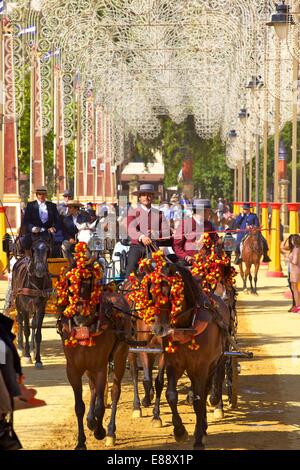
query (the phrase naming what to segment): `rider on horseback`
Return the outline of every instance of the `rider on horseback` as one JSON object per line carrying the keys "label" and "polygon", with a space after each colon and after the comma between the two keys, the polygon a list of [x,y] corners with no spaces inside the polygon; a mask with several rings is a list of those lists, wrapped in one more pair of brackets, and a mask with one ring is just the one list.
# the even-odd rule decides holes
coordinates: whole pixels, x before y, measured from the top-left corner
{"label": "rider on horseback", "polygon": [[[240,246],[248,235],[247,231],[251,226],[260,227],[260,224],[257,215],[254,213],[250,213],[251,203],[243,203],[243,214],[240,214],[236,219],[234,224],[234,228],[238,230],[237,238],[236,255],[235,264],[239,265],[242,261],[241,256],[241,251]],[[263,262],[270,262],[271,260],[267,253],[269,248],[266,240],[259,231],[259,235],[263,246]]]}
{"label": "rider on horseback", "polygon": [[208,232],[211,239],[214,243],[217,243],[219,238],[216,229],[210,220],[211,214],[211,202],[207,199],[194,199],[193,204],[193,216],[191,220],[186,218],[181,221],[176,230],[174,236],[174,249],[175,253],[180,260],[187,265],[192,264],[194,257],[199,251],[199,246],[197,246],[196,242],[204,232]]}
{"label": "rider on horseback", "polygon": [[32,243],[38,238],[48,240],[51,234],[55,234],[59,228],[60,222],[56,204],[46,200],[47,194],[47,190],[45,186],[41,186],[36,189],[36,201],[29,202],[25,210],[23,221],[22,220],[20,243],[21,247],[25,252],[25,256],[31,256],[31,251]]}

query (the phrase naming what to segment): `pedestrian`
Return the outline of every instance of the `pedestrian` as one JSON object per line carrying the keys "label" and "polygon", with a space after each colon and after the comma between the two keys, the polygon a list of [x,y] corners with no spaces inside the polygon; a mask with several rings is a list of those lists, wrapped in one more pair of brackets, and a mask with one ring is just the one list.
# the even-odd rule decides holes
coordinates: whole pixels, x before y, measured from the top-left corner
{"label": "pedestrian", "polygon": [[300,293],[298,285],[300,281],[300,235],[294,233],[292,240],[292,247],[291,245],[292,250],[288,256],[288,261],[290,264],[290,278],[291,288],[293,292],[294,296],[295,306],[291,310],[291,312],[300,313]]}
{"label": "pedestrian", "polygon": [[290,235],[286,240],[287,241],[282,241],[281,244],[280,248],[281,252],[285,257],[286,265],[287,265],[288,279],[288,285],[290,289],[292,296],[292,305],[288,312],[291,312],[295,306],[295,302],[294,293],[291,285],[290,274],[290,263],[288,257],[288,253],[291,253],[293,249],[294,245],[293,244],[293,239],[294,235]]}

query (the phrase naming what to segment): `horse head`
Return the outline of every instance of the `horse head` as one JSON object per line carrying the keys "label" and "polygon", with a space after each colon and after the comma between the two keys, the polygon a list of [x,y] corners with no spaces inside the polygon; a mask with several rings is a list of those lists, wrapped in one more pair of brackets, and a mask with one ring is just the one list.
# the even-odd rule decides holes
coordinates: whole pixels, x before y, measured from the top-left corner
{"label": "horse head", "polygon": [[[152,300],[152,305],[157,309],[158,313],[155,317],[154,321],[151,327],[153,334],[157,337],[163,337],[167,336],[171,334],[173,330],[173,326],[171,324],[171,320],[170,316],[172,307],[171,298],[171,286],[167,280],[161,280],[160,287],[160,295],[155,294],[156,288],[156,284],[149,283],[148,288],[149,296],[148,298]],[[165,298],[164,299],[164,304],[161,303],[161,297]]]}
{"label": "horse head", "polygon": [[43,239],[39,239],[33,243],[32,248],[33,259],[32,262],[32,269],[36,277],[41,279],[48,275],[48,268],[47,259],[50,254],[51,249],[49,241]]}

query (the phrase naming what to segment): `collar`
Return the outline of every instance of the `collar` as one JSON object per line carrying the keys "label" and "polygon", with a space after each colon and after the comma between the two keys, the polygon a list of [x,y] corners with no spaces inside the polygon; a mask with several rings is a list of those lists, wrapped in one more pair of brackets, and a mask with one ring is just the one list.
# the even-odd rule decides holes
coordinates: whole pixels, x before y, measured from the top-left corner
{"label": "collar", "polygon": [[141,204],[140,203],[140,208],[147,212],[148,214],[151,210],[151,206],[150,208],[147,208],[145,205]]}
{"label": "collar", "polygon": [[39,206],[43,204],[46,205],[46,201],[42,202],[37,200],[35,201],[37,202]]}

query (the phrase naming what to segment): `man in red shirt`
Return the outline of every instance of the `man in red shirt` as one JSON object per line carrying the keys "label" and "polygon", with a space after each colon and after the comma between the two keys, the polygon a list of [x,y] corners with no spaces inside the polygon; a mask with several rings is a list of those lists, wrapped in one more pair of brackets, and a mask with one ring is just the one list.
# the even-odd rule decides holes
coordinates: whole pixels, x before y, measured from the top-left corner
{"label": "man in red shirt", "polygon": [[193,210],[193,216],[189,217],[185,216],[178,226],[175,232],[173,246],[175,253],[179,259],[185,262],[185,264],[192,264],[195,255],[199,252],[200,246],[196,244],[196,243],[204,232],[209,232],[210,237],[214,243],[217,243],[219,238],[216,229],[210,220],[211,212],[211,202],[207,199],[195,199],[192,206]]}
{"label": "man in red shirt", "polygon": [[156,239],[166,238],[170,238],[170,227],[162,211],[160,211],[151,206],[155,192],[153,184],[141,184],[139,190],[133,193],[134,195],[138,195],[139,204],[137,208],[130,208],[128,212],[127,221],[127,225],[128,235],[131,240],[131,245],[128,254],[128,260],[126,270],[126,278],[131,273],[136,271],[138,267],[138,261],[147,255],[147,247],[151,250]]}

